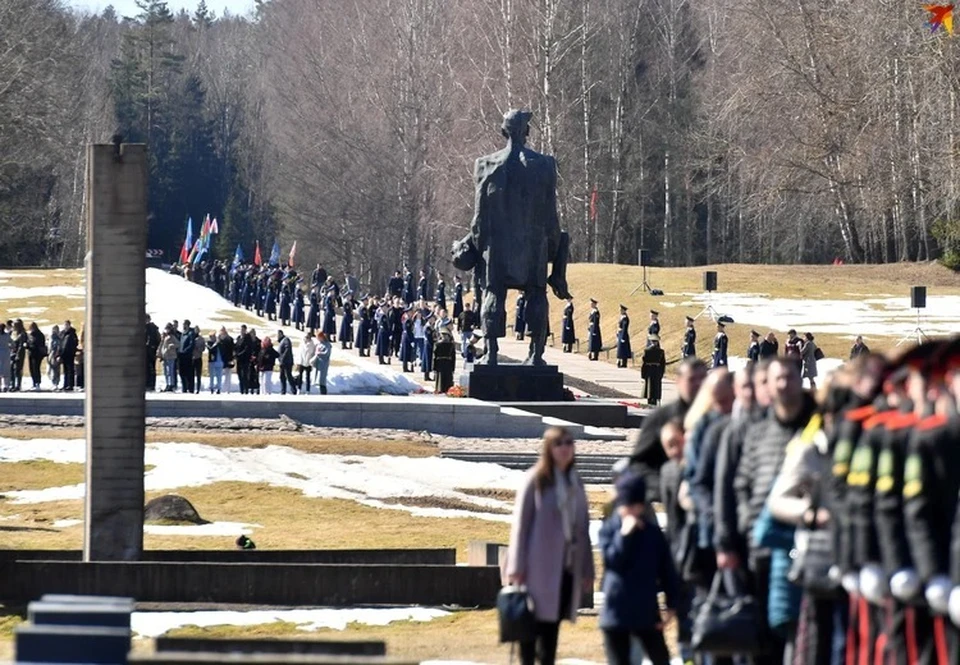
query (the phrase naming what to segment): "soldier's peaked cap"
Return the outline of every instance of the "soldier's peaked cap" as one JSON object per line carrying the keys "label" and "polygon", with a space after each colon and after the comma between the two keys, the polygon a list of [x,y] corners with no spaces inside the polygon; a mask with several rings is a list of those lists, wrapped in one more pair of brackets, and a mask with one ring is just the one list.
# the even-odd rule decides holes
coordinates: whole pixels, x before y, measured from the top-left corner
{"label": "soldier's peaked cap", "polygon": [[755,330],[751,330],[750,334],[753,336],[755,336],[759,337],[760,335],[760,333]]}
{"label": "soldier's peaked cap", "polygon": [[589,298],[590,302],[594,304],[596,304],[599,302],[595,299],[593,298]]}
{"label": "soldier's peaked cap", "polygon": [[619,306],[621,310],[627,311],[628,309],[629,308],[625,305],[621,304]]}
{"label": "soldier's peaked cap", "polygon": [[692,317],[688,315],[684,317],[688,323],[690,323],[694,322],[695,319]]}
{"label": "soldier's peaked cap", "polygon": [[659,316],[659,312],[655,310],[651,309],[650,312],[653,315]]}

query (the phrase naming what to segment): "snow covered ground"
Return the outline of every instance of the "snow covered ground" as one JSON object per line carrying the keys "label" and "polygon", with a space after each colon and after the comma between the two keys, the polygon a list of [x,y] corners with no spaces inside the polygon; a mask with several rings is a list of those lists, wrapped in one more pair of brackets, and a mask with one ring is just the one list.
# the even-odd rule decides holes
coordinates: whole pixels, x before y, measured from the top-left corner
{"label": "snow covered ground", "polygon": [[427,622],[449,615],[447,611],[420,607],[401,607],[397,608],[335,608],[235,611],[157,612],[133,612],[131,620],[132,631],[142,638],[156,638],[178,627],[189,626],[207,627],[224,625],[241,626],[263,625],[278,622],[296,623],[300,631],[315,631],[322,628],[345,630],[349,624],[384,626],[397,621]]}
{"label": "snow covered ground", "polygon": [[[768,330],[775,330],[779,335],[794,327],[798,332],[833,334],[850,337],[851,342],[858,334],[867,337],[902,337],[911,333],[917,326],[917,311],[910,308],[909,297],[868,297],[858,294],[850,294],[850,299],[817,300],[807,299],[772,298],[767,294],[723,293],[708,294],[681,294],[691,299],[676,306],[702,307],[709,303],[719,314],[731,316],[737,324],[751,325],[763,334]],[[930,295],[927,299],[927,307],[921,311],[921,328],[929,335],[945,335],[960,332],[960,296],[944,296]]]}
{"label": "snow covered ground", "polygon": [[[478,488],[516,490],[522,482],[524,474],[494,464],[467,462],[439,457],[413,458],[391,456],[370,457],[311,454],[283,446],[270,446],[262,449],[222,448],[193,443],[151,443],[146,446],[145,463],[153,467],[145,475],[146,491],[165,491],[229,481],[260,483],[299,490],[308,497],[352,500],[367,506],[405,511],[420,517],[469,517],[509,523],[510,515],[501,513],[512,508],[512,502],[475,496],[457,490],[464,488]],[[83,463],[87,454],[84,440],[48,439],[20,440],[0,438],[0,463],[45,460],[63,463]],[[24,504],[83,499],[85,484],[67,486],[5,492],[9,502]],[[476,510],[423,507],[403,505],[403,497],[430,497],[451,499],[474,506]],[[221,528],[231,535],[257,525],[230,524]],[[179,529],[195,529],[195,535],[206,535],[203,527],[175,527]],[[217,531],[217,525],[205,525],[210,530]]]}

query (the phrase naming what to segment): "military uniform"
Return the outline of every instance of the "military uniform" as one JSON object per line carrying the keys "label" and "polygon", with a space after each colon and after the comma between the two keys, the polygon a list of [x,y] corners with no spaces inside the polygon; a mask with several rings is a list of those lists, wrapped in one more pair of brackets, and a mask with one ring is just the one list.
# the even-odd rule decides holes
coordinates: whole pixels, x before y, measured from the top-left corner
{"label": "military uniform", "polygon": [[617,366],[623,368],[627,367],[627,362],[632,356],[631,343],[629,329],[630,320],[626,312],[626,308],[623,308],[618,325],[617,342]]}
{"label": "military uniform", "polygon": [[664,351],[654,339],[654,342],[644,350],[641,368],[641,376],[644,381],[644,397],[651,406],[658,404],[662,397],[662,382],[665,370],[666,359]]}
{"label": "military uniform", "polygon": [[464,309],[463,293],[464,289],[461,281],[458,278],[455,283],[454,299],[452,317],[455,320],[459,320],[460,315],[463,313]]}
{"label": "military uniform", "polygon": [[715,335],[714,342],[714,347],[712,359],[713,367],[727,367],[727,361],[728,339],[726,334],[722,329]]}
{"label": "military uniform", "polygon": [[572,302],[568,302],[563,311],[562,340],[561,338],[564,353],[571,353],[573,345],[576,341],[574,322],[574,306]]}
{"label": "military uniform", "polygon": [[684,358],[691,357],[696,357],[696,340],[697,338],[696,329],[691,325],[687,327],[684,336],[684,340],[682,348],[682,355]]}
{"label": "military uniform", "polygon": [[600,326],[600,310],[595,308],[591,310],[588,320],[588,331],[589,335],[588,354],[588,358],[594,361],[598,360],[599,353],[602,349],[602,338]]}

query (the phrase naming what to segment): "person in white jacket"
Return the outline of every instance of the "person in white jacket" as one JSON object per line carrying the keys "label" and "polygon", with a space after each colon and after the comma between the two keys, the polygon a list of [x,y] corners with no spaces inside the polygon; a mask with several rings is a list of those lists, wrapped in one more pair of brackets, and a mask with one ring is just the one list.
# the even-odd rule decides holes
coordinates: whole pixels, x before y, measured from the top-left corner
{"label": "person in white jacket", "polygon": [[313,362],[316,352],[316,347],[313,334],[309,331],[305,334],[304,339],[298,349],[297,360],[299,367],[298,381],[299,387],[304,394],[310,394],[310,385]]}

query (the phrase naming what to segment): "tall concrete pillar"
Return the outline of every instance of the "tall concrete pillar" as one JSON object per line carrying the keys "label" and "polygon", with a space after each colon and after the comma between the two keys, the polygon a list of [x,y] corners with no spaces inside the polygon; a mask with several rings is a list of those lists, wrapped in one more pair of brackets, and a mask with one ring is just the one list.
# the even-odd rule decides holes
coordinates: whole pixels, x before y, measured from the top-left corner
{"label": "tall concrete pillar", "polygon": [[145,387],[144,337],[145,323],[145,257],[147,242],[147,218],[148,174],[146,145],[126,144],[87,146],[86,191],[87,228],[85,354],[85,421],[87,450],[84,541],[84,561],[140,559],[143,547]]}

